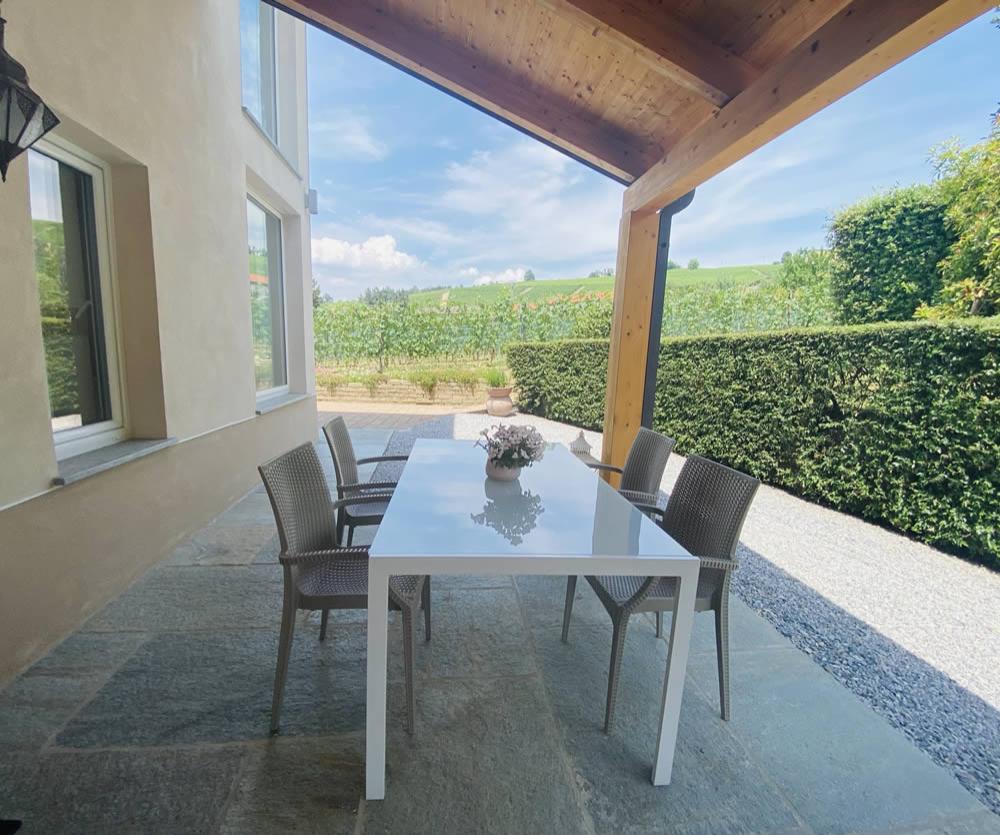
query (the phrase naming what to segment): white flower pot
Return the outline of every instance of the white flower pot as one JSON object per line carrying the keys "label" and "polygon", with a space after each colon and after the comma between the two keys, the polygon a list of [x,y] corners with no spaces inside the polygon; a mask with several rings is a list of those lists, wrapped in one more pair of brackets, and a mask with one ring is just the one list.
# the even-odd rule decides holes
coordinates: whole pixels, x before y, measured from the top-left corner
{"label": "white flower pot", "polygon": [[512,481],[517,479],[521,472],[521,467],[510,468],[498,465],[491,460],[487,459],[485,468],[487,477],[499,481]]}

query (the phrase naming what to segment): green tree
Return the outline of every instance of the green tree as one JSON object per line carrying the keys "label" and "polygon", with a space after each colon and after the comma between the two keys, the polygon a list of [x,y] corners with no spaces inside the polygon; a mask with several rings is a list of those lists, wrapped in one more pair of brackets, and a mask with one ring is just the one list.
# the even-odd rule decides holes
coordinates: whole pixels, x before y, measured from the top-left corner
{"label": "green tree", "polygon": [[668,270],[673,269],[681,269],[681,264],[676,261],[672,259],[668,259],[667,268]]}
{"label": "green tree", "polygon": [[834,310],[832,292],[833,257],[828,250],[803,248],[795,252],[785,252],[781,260],[777,277],[777,284],[785,292],[784,304],[787,327],[829,324],[834,320]]}
{"label": "green tree", "polygon": [[700,267],[700,263],[697,258],[693,258],[689,260],[687,267],[690,270],[695,270]]}
{"label": "green tree", "polygon": [[830,289],[833,270],[833,258],[829,250],[804,248],[794,252],[785,252],[780,263],[777,280],[780,285],[787,290],[806,289]]}
{"label": "green tree", "polygon": [[920,305],[932,303],[943,286],[938,263],[947,255],[954,238],[945,219],[947,204],[943,190],[937,186],[920,185],[892,190],[848,207],[835,216],[829,227],[828,240],[834,256],[832,288],[840,322],[851,323],[912,319]]}
{"label": "green tree", "polygon": [[532,281],[536,280],[535,275],[531,269],[527,269],[524,275],[523,280],[528,281]]}
{"label": "green tree", "polygon": [[387,304],[405,305],[408,301],[409,291],[404,289],[397,289],[389,287],[370,287],[365,289],[361,299],[364,304],[371,306]]}
{"label": "green tree", "polygon": [[990,136],[979,144],[963,149],[956,143],[950,143],[939,149],[936,158],[937,169],[942,176],[941,187],[948,204],[946,212],[947,223],[956,238],[940,266],[945,284],[937,304],[933,307],[925,305],[918,313],[926,317],[992,315],[1000,312],[1000,116],[995,116]]}

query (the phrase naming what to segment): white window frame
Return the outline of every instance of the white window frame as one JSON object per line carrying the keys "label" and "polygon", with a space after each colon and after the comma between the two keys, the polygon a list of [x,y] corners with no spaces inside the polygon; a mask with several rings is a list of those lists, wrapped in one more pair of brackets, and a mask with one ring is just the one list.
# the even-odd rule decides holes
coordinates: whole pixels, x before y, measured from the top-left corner
{"label": "white window frame", "polygon": [[[281,273],[281,291],[282,313],[284,346],[283,347],[285,384],[259,391],[255,387],[256,402],[260,402],[289,393],[290,389],[290,379],[288,349],[288,312],[285,225],[284,215],[255,191],[248,189],[246,197],[247,201],[256,204],[261,210],[277,219],[279,226],[280,249],[279,258]],[[251,367],[253,370],[253,346],[251,341]],[[249,263],[247,267],[249,277]]]}
{"label": "white window frame", "polygon": [[[279,145],[280,130],[279,71],[277,32],[277,9],[262,0],[257,0],[258,6],[258,60],[260,64],[258,71],[259,94],[261,110],[260,119],[243,103],[243,111],[275,146]],[[266,13],[270,23],[266,26],[262,25],[262,13]],[[269,88],[272,107],[268,108],[268,102],[264,91]],[[273,121],[273,131],[267,129],[268,115]],[[266,74],[268,80],[265,84],[265,56],[268,60]],[[266,28],[268,30],[266,42],[263,36]]]}
{"label": "white window frame", "polygon": [[51,134],[33,146],[36,151],[92,177],[93,208],[104,336],[109,396],[111,403],[112,419],[84,426],[52,431],[56,459],[61,460],[120,442],[127,438],[127,411],[124,396],[125,384],[121,358],[121,333],[114,258],[113,219],[110,189],[111,169],[106,162],[56,135]]}

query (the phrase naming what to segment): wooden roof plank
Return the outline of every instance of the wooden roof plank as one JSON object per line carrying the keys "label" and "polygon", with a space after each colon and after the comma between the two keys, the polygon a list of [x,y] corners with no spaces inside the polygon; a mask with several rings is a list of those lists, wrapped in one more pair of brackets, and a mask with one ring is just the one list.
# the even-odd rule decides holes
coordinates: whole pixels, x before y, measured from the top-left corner
{"label": "wooden roof plank", "polygon": [[991,8],[994,0],[855,0],[766,72],[751,86],[711,118],[686,135],[625,191],[624,206],[626,211],[659,209],[880,73]]}
{"label": "wooden roof plank", "polygon": [[708,40],[685,24],[660,10],[653,14],[624,0],[541,0],[539,1],[591,31],[593,36],[607,38],[674,83],[697,94],[717,106],[723,106],[758,78],[759,71],[746,60]]}
{"label": "wooden roof plank", "polygon": [[427,22],[416,16],[408,18],[382,0],[278,0],[278,5],[376,54],[558,148],[625,183],[631,182],[646,166],[633,150],[636,140],[614,125],[603,123],[574,99],[562,96],[533,83],[531,78],[519,78],[514,69],[447,37],[447,33],[427,30]]}

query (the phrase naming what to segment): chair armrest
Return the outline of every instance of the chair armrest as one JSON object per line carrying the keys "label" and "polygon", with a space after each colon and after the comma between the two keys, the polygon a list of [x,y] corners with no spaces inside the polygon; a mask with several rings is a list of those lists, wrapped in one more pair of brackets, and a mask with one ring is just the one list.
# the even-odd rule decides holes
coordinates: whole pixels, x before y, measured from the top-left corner
{"label": "chair armrest", "polygon": [[587,463],[587,466],[592,469],[609,472],[620,474],[623,472],[621,468],[611,465],[605,464],[598,462]]}
{"label": "chair armrest", "polygon": [[342,497],[347,493],[359,494],[368,491],[374,491],[384,493],[390,493],[397,486],[398,482],[365,482],[341,485],[338,485],[338,493]]}
{"label": "chair armrest", "polygon": [[409,456],[407,455],[384,455],[380,456],[370,457],[358,459],[355,464],[359,465],[381,462],[392,461],[407,461]]}
{"label": "chair armrest", "polygon": [[320,550],[290,554],[285,552],[279,555],[280,564],[292,566],[347,558],[368,559],[368,546],[351,546],[349,547],[336,547]]}
{"label": "chair armrest", "polygon": [[655,515],[661,517],[665,514],[665,510],[657,506],[638,502],[632,502],[633,506],[640,510],[642,512],[648,515]]}
{"label": "chair armrest", "polygon": [[660,503],[658,493],[624,489],[620,489],[618,493],[635,505],[641,504],[660,508]]}
{"label": "chair armrest", "polygon": [[731,571],[738,567],[738,562],[732,559],[704,558],[700,558],[701,568]]}
{"label": "chair armrest", "polygon": [[335,511],[343,507],[355,505],[362,505],[388,501],[392,497],[390,493],[371,493],[373,494],[357,495],[339,499],[331,503]]}

